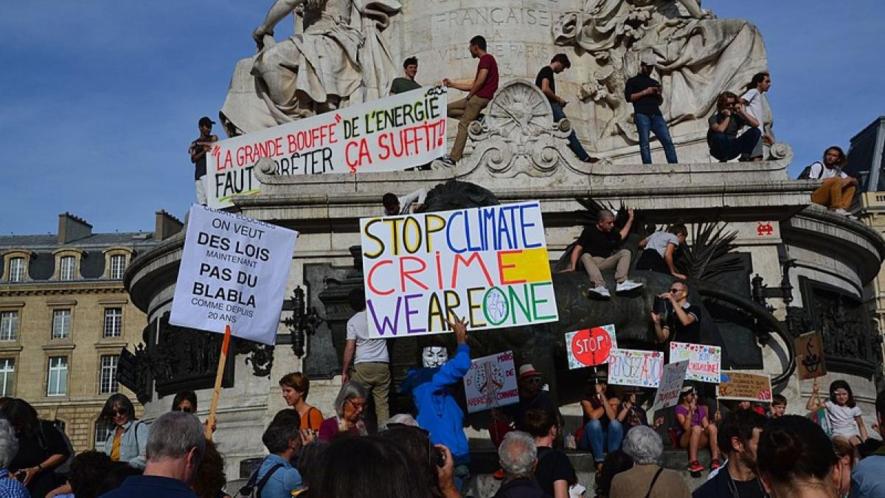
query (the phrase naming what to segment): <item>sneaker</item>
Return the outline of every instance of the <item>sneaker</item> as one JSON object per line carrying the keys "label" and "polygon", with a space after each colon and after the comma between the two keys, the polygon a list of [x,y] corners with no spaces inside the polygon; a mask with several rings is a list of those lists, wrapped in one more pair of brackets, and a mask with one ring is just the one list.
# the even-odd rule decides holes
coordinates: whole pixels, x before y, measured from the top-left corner
{"label": "sneaker", "polygon": [[710,470],[713,471],[720,468],[721,464],[719,460],[720,459],[712,459],[710,466]]}
{"label": "sneaker", "polygon": [[608,298],[612,297],[609,291],[605,286],[595,286],[597,287],[592,287],[588,289],[588,293],[595,294],[601,297]]}
{"label": "sneaker", "polygon": [[452,167],[456,166],[456,162],[450,155],[446,155],[439,159],[442,162],[448,166]]}
{"label": "sneaker", "polygon": [[851,214],[847,211],[843,209],[839,208],[834,210],[834,213],[839,214],[846,216],[848,216]]}
{"label": "sneaker", "polygon": [[497,469],[493,474],[493,478],[496,480],[503,480],[505,477],[505,473],[503,469]]}
{"label": "sneaker", "polygon": [[688,471],[693,473],[697,473],[701,472],[705,469],[704,468],[700,463],[700,462],[696,460],[691,462],[690,462],[688,466]]}
{"label": "sneaker", "polygon": [[616,288],[616,292],[620,293],[621,292],[627,292],[641,287],[644,285],[641,283],[632,281],[628,279],[622,282],[618,283]]}

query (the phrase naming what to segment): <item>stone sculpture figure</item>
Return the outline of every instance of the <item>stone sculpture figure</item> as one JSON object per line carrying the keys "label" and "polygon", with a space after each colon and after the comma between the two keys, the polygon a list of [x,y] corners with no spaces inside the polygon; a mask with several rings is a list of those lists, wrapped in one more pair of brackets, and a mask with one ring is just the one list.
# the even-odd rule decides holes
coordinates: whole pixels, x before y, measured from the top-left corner
{"label": "stone sculpture figure", "polygon": [[581,12],[570,12],[561,17],[553,27],[555,42],[560,45],[573,45],[585,51],[592,57],[590,78],[583,86],[583,96],[594,101],[603,112],[596,112],[602,138],[619,134],[629,143],[636,143],[637,137],[628,106],[621,105],[624,80],[638,73],[640,54],[652,50],[660,64],[656,67],[666,96],[662,110],[671,127],[680,122],[702,120],[709,114],[719,93],[726,90],[737,91],[748,82],[754,73],[765,69],[767,62],[762,38],[754,26],[742,20],[721,20],[702,10],[696,0],[587,0]]}
{"label": "stone sculpture figure", "polygon": [[[381,33],[390,24],[390,17],[402,10],[398,0],[275,0],[264,20],[252,33],[260,51],[254,58],[240,61],[234,75],[228,97],[220,115],[229,133],[248,132],[334,109],[353,103],[374,99],[385,95],[396,72],[396,67]],[[303,19],[303,31],[277,43],[273,36],[274,27],[291,13]]]}

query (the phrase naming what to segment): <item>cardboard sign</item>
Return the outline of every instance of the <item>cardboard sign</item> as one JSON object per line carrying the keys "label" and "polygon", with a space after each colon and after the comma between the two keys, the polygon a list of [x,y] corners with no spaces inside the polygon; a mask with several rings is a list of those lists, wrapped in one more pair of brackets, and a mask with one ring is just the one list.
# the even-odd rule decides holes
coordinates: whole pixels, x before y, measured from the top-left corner
{"label": "cardboard sign", "polygon": [[274,345],[297,235],[294,231],[236,214],[212,210],[195,204],[189,211],[186,237],[173,299],[170,321],[173,325],[219,333],[223,333],[226,325],[230,325],[234,336],[270,345]]}
{"label": "cardboard sign", "polygon": [[608,360],[610,352],[613,348],[617,348],[616,330],[613,324],[565,333],[565,340],[569,369],[574,369],[605,364]]}
{"label": "cardboard sign", "polygon": [[472,360],[470,368],[464,378],[465,393],[467,402],[468,414],[517,403],[519,399],[516,370],[512,350]]}
{"label": "cardboard sign", "polygon": [[669,359],[671,363],[688,360],[689,364],[685,379],[695,381],[718,384],[720,380],[721,354],[721,348],[717,346],[705,345],[689,343],[670,342],[670,355]]}
{"label": "cardboard sign", "polygon": [[397,171],[427,163],[443,155],[446,149],[446,120],[447,92],[444,87],[424,87],[418,89],[302,119],[267,129],[217,142],[206,156],[208,174],[204,177],[208,206],[215,208],[231,206],[231,196],[259,193],[261,187],[253,170],[259,158],[266,157],[274,161],[276,176],[296,176],[335,173],[361,173]]}
{"label": "cardboard sign", "polygon": [[608,361],[608,385],[625,385],[643,387],[658,387],[662,376],[664,361],[664,354],[659,351],[648,351],[624,349],[613,349],[610,353]]}
{"label": "cardboard sign", "polygon": [[738,400],[768,402],[772,402],[772,392],[770,380],[770,376],[765,374],[755,374],[743,372],[731,371],[723,371],[721,374],[721,381],[717,389],[717,398],[727,400]]}
{"label": "cardboard sign", "polygon": [[796,362],[800,380],[804,380],[824,376],[827,372],[826,368],[822,337],[819,332],[812,332],[796,337],[795,344]]}
{"label": "cardboard sign", "polygon": [[541,213],[540,203],[536,201],[522,203],[421,214],[360,219],[360,226],[369,336],[375,338],[391,338],[448,332],[447,320],[454,315],[467,319],[471,330],[500,328],[556,321],[558,317]]}
{"label": "cardboard sign", "polygon": [[662,409],[675,406],[678,402],[679,395],[684,383],[685,376],[689,365],[689,360],[685,360],[675,363],[671,363],[664,366],[662,378],[654,399],[652,413],[657,409]]}

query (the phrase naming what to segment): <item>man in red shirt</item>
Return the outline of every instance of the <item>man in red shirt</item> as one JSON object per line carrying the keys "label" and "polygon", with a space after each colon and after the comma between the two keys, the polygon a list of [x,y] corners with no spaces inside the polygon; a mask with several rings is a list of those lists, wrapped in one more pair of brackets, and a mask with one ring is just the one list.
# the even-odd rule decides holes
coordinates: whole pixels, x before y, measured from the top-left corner
{"label": "man in red shirt", "polygon": [[469,124],[477,118],[482,110],[488,105],[498,87],[499,77],[497,64],[495,58],[486,51],[487,45],[484,37],[477,35],[472,38],[469,43],[469,50],[472,57],[480,59],[475,77],[469,80],[453,81],[447,78],[443,80],[444,86],[468,92],[465,98],[449,103],[447,109],[448,117],[459,119],[458,130],[454,144],[449,155],[443,158],[444,162],[453,165],[461,159],[467,138],[467,131]]}

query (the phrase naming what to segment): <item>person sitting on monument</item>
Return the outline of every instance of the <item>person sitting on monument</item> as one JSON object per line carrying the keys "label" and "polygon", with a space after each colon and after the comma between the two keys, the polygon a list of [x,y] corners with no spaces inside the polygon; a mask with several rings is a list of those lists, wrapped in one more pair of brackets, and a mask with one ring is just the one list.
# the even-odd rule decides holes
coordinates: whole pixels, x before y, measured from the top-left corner
{"label": "person sitting on monument", "polygon": [[385,193],[382,198],[383,212],[383,216],[394,216],[407,214],[411,214],[422,207],[427,194],[426,189],[420,188],[404,196],[400,197],[393,193]]}
{"label": "person sitting on monument", "polygon": [[[556,94],[555,75],[571,67],[571,62],[565,53],[559,53],[554,56],[549,65],[544,66],[538,73],[536,77],[535,83],[541,90],[550,102],[554,123],[566,118],[563,108],[568,104],[568,101]],[[569,144],[569,148],[575,153],[579,160],[586,162],[596,162],[599,160],[590,156],[586,151],[578,139],[574,128],[568,138]]]}
{"label": "person sitting on monument", "polygon": [[654,326],[657,341],[663,345],[665,358],[669,358],[669,343],[673,341],[697,344],[701,342],[700,332],[701,310],[699,306],[688,303],[688,285],[683,281],[673,281],[668,291],[657,296],[655,307],[650,316]]}
{"label": "person sitting on monument", "polygon": [[104,445],[104,452],[114,461],[126,462],[131,466],[137,468],[145,468],[145,454],[149,436],[149,425],[136,419],[134,405],[125,395],[118,393],[110,396],[107,400],[99,416],[100,420],[113,423],[114,429],[112,436],[107,438]]}
{"label": "person sitting on monument", "polygon": [[282,395],[287,405],[296,411],[300,418],[299,424],[301,430],[318,431],[324,419],[321,411],[312,405],[308,404],[306,400],[310,389],[310,383],[308,378],[300,372],[292,372],[282,377],[279,382]]}
{"label": "person sitting on monument", "polygon": [[767,104],[766,94],[772,85],[769,72],[760,72],[753,75],[749,84],[747,84],[745,93],[740,98],[748,114],[754,117],[759,123],[757,127],[761,135],[761,140],[757,141],[755,148],[750,154],[744,156],[743,160],[749,159],[755,161],[762,161],[764,154],[764,145],[772,145],[774,142],[774,137],[771,131],[769,118],[767,129],[764,117]]}
{"label": "person sitting on monument", "polygon": [[191,143],[188,150],[191,161],[194,165],[195,169],[195,178],[196,202],[202,205],[207,205],[207,199],[205,187],[205,177],[207,173],[207,164],[206,155],[211,149],[213,143],[219,140],[218,136],[211,133],[212,125],[216,124],[209,117],[203,116],[198,120],[198,127],[201,135]]}
{"label": "person sitting on monument", "polygon": [[562,417],[556,404],[553,400],[548,391],[544,389],[544,380],[543,373],[535,369],[531,363],[525,363],[518,368],[518,377],[517,382],[519,397],[519,402],[499,409],[492,409],[492,419],[489,431],[493,444],[499,446],[505,435],[512,430],[524,430],[522,425],[526,411],[539,409],[554,413],[558,424],[562,427]]}
{"label": "person sitting on monument", "polygon": [[720,463],[720,455],[717,437],[718,433],[716,425],[710,421],[708,416],[709,412],[705,405],[699,404],[697,391],[690,384],[682,388],[675,410],[676,424],[673,430],[675,440],[679,448],[687,449],[689,458],[688,471],[692,473],[698,473],[704,470],[698,459],[698,454],[701,449],[709,446],[711,455],[711,470],[719,469]]}
{"label": "person sitting on monument", "polygon": [[477,35],[472,38],[469,43],[469,51],[472,57],[480,59],[474,79],[456,81],[445,78],[442,83],[447,87],[469,92],[465,98],[449,102],[447,108],[447,117],[459,119],[458,129],[454,144],[449,155],[444,157],[442,161],[451,166],[455,165],[461,159],[466,145],[469,124],[478,118],[481,112],[490,102],[498,88],[499,80],[498,66],[494,57],[487,52],[487,42],[483,36]]}
{"label": "person sitting on monument", "polygon": [[611,294],[606,287],[601,271],[615,267],[616,293],[627,292],[642,287],[642,283],[632,281],[627,278],[632,255],[629,249],[619,248],[630,232],[634,218],[634,213],[632,209],[627,209],[628,219],[622,230],[614,231],[615,214],[607,210],[601,210],[598,215],[597,223],[584,229],[573,249],[570,256],[570,264],[566,271],[575,271],[579,260],[582,264],[590,279],[592,287],[588,288],[588,292],[604,298],[610,298]]}
{"label": "person sitting on monument", "polygon": [[663,103],[661,83],[650,77],[657,63],[657,56],[651,51],[642,54],[640,61],[640,73],[627,80],[625,87],[625,99],[634,105],[634,121],[636,125],[639,141],[642,164],[651,164],[652,160],[650,148],[650,132],[654,132],[657,138],[662,144],[667,162],[673,164],[678,162],[676,152],[667,125],[659,106]]}
{"label": "person sitting on monument", "polygon": [[392,95],[402,93],[420,88],[422,86],[415,80],[418,68],[418,62],[417,57],[412,56],[405,59],[403,63],[404,76],[397,77],[392,82],[389,93]]}
{"label": "person sitting on monument", "polygon": [[851,207],[858,184],[856,179],[847,175],[842,169],[847,157],[841,147],[831,146],[825,150],[822,161],[816,161],[808,167],[807,179],[820,180],[820,185],[811,195],[811,202],[825,207],[838,214],[849,215],[848,209]]}
{"label": "person sitting on monument", "polygon": [[[717,100],[717,111],[708,118],[709,127],[707,139],[711,155],[721,162],[726,162],[743,155],[748,157],[752,153],[761,138],[760,123],[756,118],[749,114],[741,101],[734,93],[726,91],[720,94]],[[749,127],[739,137],[738,132],[745,127]]]}
{"label": "person sitting on monument", "polygon": [[580,449],[592,451],[597,471],[601,470],[601,466],[604,461],[606,452],[613,452],[620,449],[624,433],[623,423],[628,411],[621,408],[620,398],[608,392],[607,379],[602,375],[592,375],[588,380],[581,406],[583,414],[583,432],[581,440],[577,442]]}
{"label": "person sitting on monument", "polygon": [[686,275],[678,272],[675,265],[674,255],[679,246],[685,243],[687,235],[687,228],[682,224],[671,225],[666,231],[657,231],[639,242],[639,246],[644,249],[637,261],[635,269],[640,270],[649,270],[671,275],[681,280],[686,280]]}
{"label": "person sitting on monument", "polygon": [[352,380],[358,383],[372,396],[374,404],[374,428],[382,426],[389,416],[389,404],[388,399],[391,380],[389,365],[389,357],[386,340],[369,337],[364,288],[361,286],[352,290],[349,295],[350,307],[357,312],[348,320],[346,328],[346,341],[342,364],[342,384],[346,384],[351,379],[350,368],[351,361],[353,361],[353,373]]}
{"label": "person sitting on monument", "polygon": [[325,420],[319,430],[319,440],[329,442],[344,435],[355,436],[364,436],[368,434],[362,415],[366,406],[368,393],[362,385],[351,380],[343,384],[334,402],[334,406],[336,415]]}

